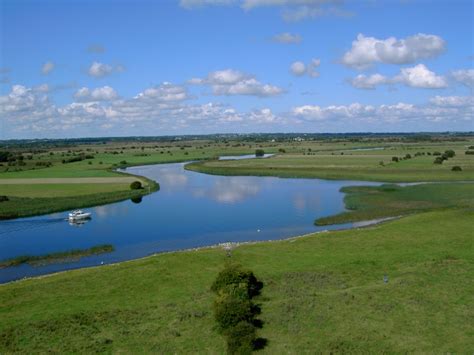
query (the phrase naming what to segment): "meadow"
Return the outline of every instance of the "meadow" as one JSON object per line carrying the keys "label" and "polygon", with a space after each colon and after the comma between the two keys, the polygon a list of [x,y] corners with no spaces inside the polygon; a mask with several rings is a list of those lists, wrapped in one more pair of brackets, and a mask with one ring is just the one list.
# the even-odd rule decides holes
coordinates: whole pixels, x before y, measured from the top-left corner
{"label": "meadow", "polygon": [[[112,170],[124,166],[195,160],[185,168],[206,173],[229,175],[268,175],[284,177],[348,179],[388,182],[437,181],[433,184],[362,186],[344,188],[347,212],[315,221],[319,225],[393,216],[400,218],[365,228],[319,233],[280,241],[240,244],[232,250],[230,259],[253,271],[264,284],[263,292],[254,299],[261,306],[263,326],[257,333],[268,341],[262,353],[401,353],[466,353],[474,349],[474,286],[471,281],[474,270],[474,244],[472,240],[474,209],[474,155],[464,154],[474,142],[473,138],[453,139],[446,137],[419,142],[401,142],[397,139],[370,139],[355,142],[346,140],[238,142],[205,141],[159,143],[114,143],[93,147],[89,145],[40,153],[31,161],[51,159],[51,166],[39,169],[32,163],[19,172],[18,165],[0,173],[0,179],[103,178],[117,179],[124,176]],[[167,253],[127,262],[59,273],[0,285],[0,353],[66,352],[71,353],[225,353],[225,342],[216,329],[212,311],[213,295],[209,287],[229,258],[220,246],[196,250]],[[82,203],[103,204],[146,192],[128,190],[128,183],[98,184],[46,184],[0,185],[10,200],[0,203],[0,212],[33,214],[72,208]],[[254,153],[257,148],[276,155],[270,158],[234,161],[216,161],[215,156]],[[61,159],[69,159],[91,148],[94,158],[63,164]],[[455,156],[435,165],[434,159],[447,150],[455,150]],[[463,171],[452,171],[452,166],[460,166]],[[156,190],[155,182],[144,181]],[[56,194],[54,198],[44,197],[50,193]]]}
{"label": "meadow", "polygon": [[[242,245],[233,250],[231,259],[254,271],[264,285],[261,295],[256,298],[262,309],[263,328],[258,333],[269,341],[261,353],[366,352],[383,352],[466,353],[474,348],[473,298],[474,286],[471,281],[474,268],[472,233],[473,209],[455,209],[417,214],[368,228],[315,234],[289,240]],[[73,271],[0,285],[0,353],[56,352],[83,353],[99,352],[112,353],[150,352],[159,353],[224,353],[224,340],[215,329],[211,305],[214,297],[209,288],[226,261],[226,254],[221,248],[207,248],[197,251],[175,252],[123,263]]]}

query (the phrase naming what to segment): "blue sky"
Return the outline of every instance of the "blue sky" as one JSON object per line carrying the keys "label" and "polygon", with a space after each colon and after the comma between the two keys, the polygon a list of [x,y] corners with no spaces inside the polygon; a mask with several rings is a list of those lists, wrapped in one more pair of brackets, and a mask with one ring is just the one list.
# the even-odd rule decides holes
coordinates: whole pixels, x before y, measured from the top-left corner
{"label": "blue sky", "polygon": [[281,132],[420,131],[473,130],[474,41],[472,1],[426,1],[257,0],[228,0],[126,1],[120,0],[52,1],[1,0],[0,22],[0,138],[24,138],[139,135],[233,132]]}

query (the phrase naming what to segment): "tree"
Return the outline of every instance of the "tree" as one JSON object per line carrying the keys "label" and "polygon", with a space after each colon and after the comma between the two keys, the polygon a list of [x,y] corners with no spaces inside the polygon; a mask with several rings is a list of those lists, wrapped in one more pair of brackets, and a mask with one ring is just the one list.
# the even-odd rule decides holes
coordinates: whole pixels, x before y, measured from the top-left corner
{"label": "tree", "polygon": [[398,162],[399,160],[399,158],[394,156],[393,158],[392,156],[392,161],[394,162]]}
{"label": "tree", "polygon": [[256,149],[255,154],[256,157],[263,157],[264,155],[265,154],[263,149]]}
{"label": "tree", "polygon": [[256,328],[262,324],[256,317],[260,312],[260,307],[253,303],[252,298],[259,294],[264,284],[258,280],[250,270],[245,270],[239,264],[228,263],[225,267],[218,275],[216,279],[211,286],[211,290],[218,296],[214,302],[214,314],[220,333],[225,336],[227,344],[227,349],[229,354],[250,354],[257,347]]}
{"label": "tree", "polygon": [[459,166],[453,166],[451,170],[454,171],[462,171],[462,168]]}
{"label": "tree", "polygon": [[453,150],[446,150],[444,154],[449,158],[451,158],[455,156],[455,151]]}
{"label": "tree", "polygon": [[130,188],[133,190],[137,190],[142,189],[142,183],[139,181],[135,181],[130,184]]}

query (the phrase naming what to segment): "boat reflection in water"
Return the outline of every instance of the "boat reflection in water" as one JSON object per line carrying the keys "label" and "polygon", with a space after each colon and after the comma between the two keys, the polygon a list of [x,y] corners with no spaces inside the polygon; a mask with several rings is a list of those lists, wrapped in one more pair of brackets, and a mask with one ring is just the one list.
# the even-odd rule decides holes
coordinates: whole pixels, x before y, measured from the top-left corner
{"label": "boat reflection in water", "polygon": [[85,224],[89,222],[91,219],[90,217],[88,218],[78,220],[70,219],[68,220],[69,224],[70,225],[76,227],[81,227]]}

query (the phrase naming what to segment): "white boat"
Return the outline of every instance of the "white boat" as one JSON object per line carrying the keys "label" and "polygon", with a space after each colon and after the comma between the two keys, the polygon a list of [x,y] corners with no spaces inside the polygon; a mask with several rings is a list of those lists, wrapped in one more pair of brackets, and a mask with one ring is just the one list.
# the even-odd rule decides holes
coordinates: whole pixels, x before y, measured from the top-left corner
{"label": "white boat", "polygon": [[81,210],[74,210],[73,212],[69,213],[69,220],[72,221],[88,219],[91,217],[91,213],[89,212],[85,212]]}

